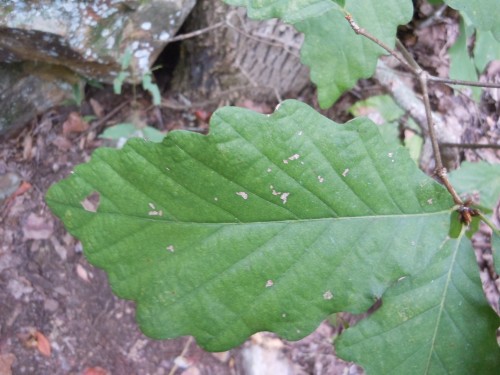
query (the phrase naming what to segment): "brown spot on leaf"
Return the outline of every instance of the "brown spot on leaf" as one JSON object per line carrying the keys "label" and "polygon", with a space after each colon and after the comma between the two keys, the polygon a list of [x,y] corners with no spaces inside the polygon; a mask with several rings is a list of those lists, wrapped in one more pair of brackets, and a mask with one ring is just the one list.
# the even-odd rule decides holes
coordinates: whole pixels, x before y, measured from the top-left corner
{"label": "brown spot on leaf", "polygon": [[93,192],[80,202],[82,206],[86,211],[95,213],[97,210],[100,204],[100,194],[97,192]]}

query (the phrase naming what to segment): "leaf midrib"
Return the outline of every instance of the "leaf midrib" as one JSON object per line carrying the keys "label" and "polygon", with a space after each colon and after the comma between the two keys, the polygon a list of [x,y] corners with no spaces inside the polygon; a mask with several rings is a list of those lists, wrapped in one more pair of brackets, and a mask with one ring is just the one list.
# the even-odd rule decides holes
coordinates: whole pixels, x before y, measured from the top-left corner
{"label": "leaf midrib", "polygon": [[388,218],[398,218],[403,219],[408,218],[427,217],[438,216],[446,214],[450,214],[453,212],[453,208],[434,212],[408,213],[383,214],[379,215],[353,216],[333,217],[311,218],[290,219],[282,220],[260,221],[234,222],[222,221],[218,222],[188,221],[183,221],[165,220],[160,217],[146,217],[138,215],[127,214],[120,212],[108,212],[98,211],[94,213],[87,211],[79,206],[71,205],[65,203],[52,200],[53,203],[60,203],[63,207],[76,210],[95,215],[105,215],[132,218],[152,222],[163,222],[168,224],[205,225],[242,225],[255,224],[278,223],[294,223],[301,222],[324,221],[329,220],[333,221],[356,220],[370,219],[372,220]]}
{"label": "leaf midrib", "polygon": [[448,292],[452,276],[452,271],[454,268],[459,248],[460,241],[456,241],[456,245],[454,246],[452,258],[450,262],[449,268],[447,273],[445,287],[444,285],[442,296],[440,303],[435,326],[432,338],[426,365],[425,374],[429,374],[429,372],[432,360],[432,356],[435,351],[435,345],[440,324],[443,315],[445,302]]}

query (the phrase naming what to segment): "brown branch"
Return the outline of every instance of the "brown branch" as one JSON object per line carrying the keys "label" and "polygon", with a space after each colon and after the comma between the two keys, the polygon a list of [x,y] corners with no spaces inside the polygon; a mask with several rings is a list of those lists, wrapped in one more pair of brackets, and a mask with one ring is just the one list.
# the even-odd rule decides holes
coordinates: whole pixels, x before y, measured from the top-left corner
{"label": "brown branch", "polygon": [[345,18],[349,23],[352,28],[356,34],[361,35],[372,41],[381,47],[394,57],[401,63],[409,70],[416,75],[417,73],[414,68],[404,59],[396,52],[393,49],[377,38],[368,33],[365,29],[359,27],[353,19],[351,15],[347,14]]}
{"label": "brown branch", "polygon": [[428,93],[427,78],[427,72],[417,75],[422,90],[423,102],[424,104],[429,137],[430,137],[434,154],[436,166],[437,171],[444,169],[437,139],[435,132],[434,121],[433,123],[432,112]]}
{"label": "brown branch", "polygon": [[222,21],[215,24],[205,28],[197,30],[192,32],[179,35],[172,38],[168,40],[169,43],[183,40],[195,37],[203,34],[207,32],[220,27],[226,25],[226,21]]}
{"label": "brown branch", "polygon": [[447,142],[438,144],[442,147],[454,147],[472,149],[500,149],[500,145],[496,144],[472,144],[452,143],[445,143]]}
{"label": "brown branch", "polygon": [[400,42],[399,47],[402,52],[403,57],[384,43],[361,28],[354,22],[351,15],[346,15],[346,19],[356,34],[364,36],[378,45],[388,52],[404,65],[409,70],[410,70],[419,81],[422,91],[426,116],[427,128],[434,154],[436,167],[435,172],[441,181],[445,186],[452,197],[455,203],[463,207],[464,203],[448,180],[446,168],[444,168],[435,131],[430,104],[428,92],[428,84],[429,74],[421,68]]}
{"label": "brown branch", "polygon": [[92,123],[89,130],[93,130],[103,125],[109,120],[115,116],[118,112],[124,108],[129,104],[131,100],[130,99],[126,99],[126,100],[116,107],[103,117],[93,122]]}
{"label": "brown branch", "polygon": [[427,80],[440,83],[444,83],[452,85],[459,85],[470,86],[488,88],[500,88],[500,83],[488,82],[484,82],[468,81],[460,80],[445,78],[438,77],[429,75]]}

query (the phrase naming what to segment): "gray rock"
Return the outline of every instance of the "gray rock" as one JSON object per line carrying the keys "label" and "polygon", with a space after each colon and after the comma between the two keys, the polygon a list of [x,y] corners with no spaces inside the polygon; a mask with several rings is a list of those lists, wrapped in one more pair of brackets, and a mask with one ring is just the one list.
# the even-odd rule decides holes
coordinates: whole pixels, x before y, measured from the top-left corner
{"label": "gray rock", "polygon": [[49,65],[41,63],[24,62],[15,64],[0,63],[0,136],[13,132],[31,120],[37,115],[73,97],[72,85],[77,84],[82,79],[69,70],[61,66]]}
{"label": "gray rock", "polygon": [[91,2],[58,0],[48,2],[40,0],[30,1],[13,0],[0,7],[0,62],[36,61],[64,66],[86,77],[105,82],[112,82],[121,68],[121,59],[127,51],[131,52],[131,69],[130,82],[139,82],[142,76],[150,67],[163,48],[180,27],[197,0],[158,0],[138,1],[96,0]]}
{"label": "gray rock", "polygon": [[115,0],[75,1],[60,0],[50,1],[38,0],[30,1],[12,0],[0,4],[0,137],[20,127],[40,113],[73,97],[73,88],[83,77],[111,84],[121,71],[124,56],[130,56],[126,82],[139,83],[169,40],[178,30],[197,0],[161,0],[125,1]]}

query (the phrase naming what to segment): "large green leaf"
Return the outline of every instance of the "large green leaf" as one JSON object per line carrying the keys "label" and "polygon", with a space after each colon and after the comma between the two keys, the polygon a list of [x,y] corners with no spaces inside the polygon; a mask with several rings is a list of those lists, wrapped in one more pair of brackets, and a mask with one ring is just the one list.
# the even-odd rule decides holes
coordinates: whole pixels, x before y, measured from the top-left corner
{"label": "large green leaf", "polygon": [[[90,162],[77,167],[71,176],[50,188],[46,200],[55,214],[61,217],[70,232],[81,239],[88,261],[108,271],[111,286],[118,296],[137,301],[137,318],[142,330],[153,338],[167,338],[191,334],[204,348],[217,351],[234,347],[255,331],[274,331],[288,339],[298,339],[308,334],[328,315],[336,311],[363,312],[402,275],[416,275],[430,266],[447,238],[452,201],[445,189],[420,171],[404,149],[387,147],[374,124],[363,118],[342,125],[336,124],[298,101],[285,101],[273,115],[268,116],[237,108],[224,108],[213,114],[209,136],[180,131],[170,132],[160,145],[139,139],[131,139],[122,150],[100,149],[94,153]],[[96,213],[85,200],[98,191],[100,201]]]}
{"label": "large green leaf", "polygon": [[474,253],[469,240],[464,236],[457,239],[447,239],[433,257],[430,267],[420,274],[402,279],[384,295],[382,307],[370,317],[344,332],[336,344],[337,353],[344,358],[361,364],[369,374],[498,374],[500,369],[500,351],[496,337],[496,330],[500,324],[500,320],[488,304],[484,297]]}
{"label": "large green leaf", "polygon": [[386,52],[373,42],[354,33],[344,18],[346,13],[350,13],[359,25],[390,46],[394,46],[397,26],[409,22],[413,13],[412,2],[408,0],[345,0],[345,2],[328,0],[224,0],[229,4],[247,7],[249,16],[256,19],[279,18],[291,24],[305,36],[301,54],[303,63],[310,67],[312,82],[317,85],[320,105],[324,108],[331,106],[341,94],[355,85],[358,79],[370,77],[374,73],[378,57]]}

